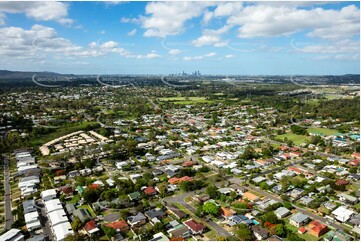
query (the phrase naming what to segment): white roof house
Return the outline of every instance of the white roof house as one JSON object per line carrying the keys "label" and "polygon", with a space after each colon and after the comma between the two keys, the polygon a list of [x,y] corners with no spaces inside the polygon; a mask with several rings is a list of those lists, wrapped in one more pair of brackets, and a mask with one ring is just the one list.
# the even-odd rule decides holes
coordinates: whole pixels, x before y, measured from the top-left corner
{"label": "white roof house", "polygon": [[18,241],[23,240],[24,236],[19,229],[15,229],[13,228],[8,231],[0,236],[0,241]]}
{"label": "white roof house", "polygon": [[26,223],[30,223],[34,221],[38,220],[39,216],[38,212],[36,211],[34,212],[27,213],[24,215],[25,221]]}
{"label": "white roof house", "polygon": [[52,228],[54,234],[55,240],[59,241],[63,240],[69,235],[73,235],[74,233],[71,226],[69,222],[65,222],[57,225]]}
{"label": "white roof house", "polygon": [[335,215],[336,219],[341,222],[345,222],[349,220],[350,218],[354,213],[355,212],[349,209],[348,210],[346,206],[341,206],[339,207],[331,213],[334,215]]}
{"label": "white roof house", "polygon": [[58,210],[48,213],[48,216],[51,226],[56,226],[58,224],[62,223],[67,222],[69,221],[65,212],[63,211],[65,210]]}
{"label": "white roof house", "polygon": [[52,199],[54,200],[50,200],[46,202],[45,201],[45,206],[47,213],[50,213],[57,210],[63,210],[63,207],[59,199]]}
{"label": "white roof house", "polygon": [[50,189],[48,190],[42,191],[41,194],[42,200],[45,202],[49,200],[51,200],[55,198],[56,198],[57,193],[55,189]]}
{"label": "white roof house", "polygon": [[223,162],[216,160],[214,160],[210,163],[213,165],[219,168],[222,168],[225,164]]}

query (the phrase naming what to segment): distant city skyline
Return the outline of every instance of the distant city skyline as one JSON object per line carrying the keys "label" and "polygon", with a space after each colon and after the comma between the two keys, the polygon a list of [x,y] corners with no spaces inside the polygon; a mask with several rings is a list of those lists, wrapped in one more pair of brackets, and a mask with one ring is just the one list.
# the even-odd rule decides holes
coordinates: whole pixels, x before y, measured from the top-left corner
{"label": "distant city skyline", "polygon": [[180,2],[29,2],[0,2],[0,69],[16,71],[47,71],[68,74],[169,74],[198,71],[203,74],[244,75],[339,75],[360,73],[360,5],[358,1],[342,2]]}

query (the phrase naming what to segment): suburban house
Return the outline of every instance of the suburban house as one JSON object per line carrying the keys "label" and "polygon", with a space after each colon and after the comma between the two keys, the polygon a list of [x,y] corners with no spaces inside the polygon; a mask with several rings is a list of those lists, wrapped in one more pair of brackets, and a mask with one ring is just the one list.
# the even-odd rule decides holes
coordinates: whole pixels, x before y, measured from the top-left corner
{"label": "suburban house", "polygon": [[167,231],[168,235],[169,234],[172,239],[183,240],[191,236],[189,228],[182,224],[178,224],[173,228]]}
{"label": "suburban house", "polygon": [[224,207],[220,207],[219,212],[222,217],[226,219],[231,216],[237,213],[233,210],[229,208]]}
{"label": "suburban house", "polygon": [[142,197],[141,196],[140,192],[137,191],[129,194],[128,195],[128,196],[130,200],[131,201],[138,200]]}
{"label": "suburban house", "polygon": [[255,202],[260,200],[260,198],[254,194],[250,192],[246,192],[243,194],[243,198],[245,198],[252,202]]}
{"label": "suburban house", "polygon": [[172,206],[168,206],[170,207],[167,207],[169,212],[174,215],[177,219],[181,219],[187,217],[187,214],[182,211],[178,208]]}
{"label": "suburban house", "polygon": [[129,224],[133,227],[137,227],[145,224],[146,222],[146,218],[143,213],[138,213],[138,214],[133,216],[129,216],[127,219],[128,224]]}
{"label": "suburban house", "polygon": [[353,205],[356,204],[358,202],[358,198],[348,195],[344,193],[339,194],[338,196],[341,202],[342,201]]}
{"label": "suburban house", "polygon": [[259,226],[253,226],[252,229],[254,235],[257,239],[258,240],[264,240],[269,237],[269,233],[268,230]]}
{"label": "suburban house", "polygon": [[201,223],[199,223],[192,219],[190,219],[182,223],[187,227],[188,227],[193,235],[200,234],[202,234],[204,229],[207,228]]}
{"label": "suburban house", "polygon": [[328,232],[328,230],[329,230],[327,226],[321,223],[317,220],[313,220],[308,226],[308,229],[309,233],[317,237],[319,237]]}
{"label": "suburban house", "polygon": [[83,208],[79,208],[81,209],[78,209],[73,212],[73,216],[75,216],[79,218],[81,222],[84,222],[90,220],[92,216],[90,214],[87,209]]}
{"label": "suburban house", "polygon": [[121,220],[113,222],[112,222],[105,225],[106,226],[114,229],[121,232],[127,232],[129,230],[129,226],[125,220]]}
{"label": "suburban house", "polygon": [[290,222],[289,220],[290,224],[291,224],[299,228],[300,227],[304,225],[309,221],[309,217],[306,215],[300,212],[297,212],[299,213],[293,214],[290,218]]}
{"label": "suburban house", "polygon": [[278,219],[281,219],[288,216],[290,214],[290,210],[286,209],[288,208],[283,207],[279,207],[279,208],[274,211],[274,212]]}
{"label": "suburban house", "polygon": [[91,220],[87,222],[83,228],[84,232],[90,236],[94,234],[95,234],[100,231],[98,227],[97,226],[96,222],[93,220]]}
{"label": "suburban house", "polygon": [[150,186],[148,187],[145,189],[144,189],[143,193],[144,191],[145,195],[150,196],[158,194],[157,193],[156,189],[154,189],[154,188]]}
{"label": "suburban house", "polygon": [[341,222],[345,222],[349,220],[354,213],[355,212],[349,209],[345,206],[341,206],[339,207],[331,213],[337,220]]}

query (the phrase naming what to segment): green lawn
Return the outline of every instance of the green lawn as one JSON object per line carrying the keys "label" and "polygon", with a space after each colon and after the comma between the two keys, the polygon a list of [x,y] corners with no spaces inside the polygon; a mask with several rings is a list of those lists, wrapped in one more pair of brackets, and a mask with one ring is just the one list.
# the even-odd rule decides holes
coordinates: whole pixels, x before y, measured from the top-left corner
{"label": "green lawn", "polygon": [[311,128],[307,129],[309,133],[310,132],[313,133],[311,132],[322,133],[324,135],[332,135],[338,133],[338,131],[334,129],[322,128]]}
{"label": "green lawn", "polygon": [[302,135],[298,135],[291,133],[288,133],[284,134],[276,136],[277,139],[281,139],[283,140],[286,136],[288,140],[292,140],[296,145],[299,145],[306,142],[311,140],[311,138],[310,136]]}
{"label": "green lawn", "polygon": [[162,101],[166,101],[173,102],[175,104],[187,104],[204,103],[210,103],[214,101],[210,100],[207,100],[206,97],[169,97],[165,98],[161,98],[158,100]]}
{"label": "green lawn", "polygon": [[65,201],[68,203],[73,204],[77,203],[80,199],[80,195],[78,194],[76,195],[74,195],[69,201]]}

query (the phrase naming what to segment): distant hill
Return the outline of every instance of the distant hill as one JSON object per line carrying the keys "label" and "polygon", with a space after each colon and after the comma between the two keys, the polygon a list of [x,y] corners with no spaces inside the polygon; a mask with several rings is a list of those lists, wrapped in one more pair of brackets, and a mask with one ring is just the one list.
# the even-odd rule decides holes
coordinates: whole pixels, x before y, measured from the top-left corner
{"label": "distant hill", "polygon": [[[51,72],[34,72],[18,71],[0,70],[0,79],[26,79],[33,78],[31,77],[35,74],[43,76],[41,77],[54,76],[62,76],[62,74]],[[68,74],[67,76],[69,76]]]}

